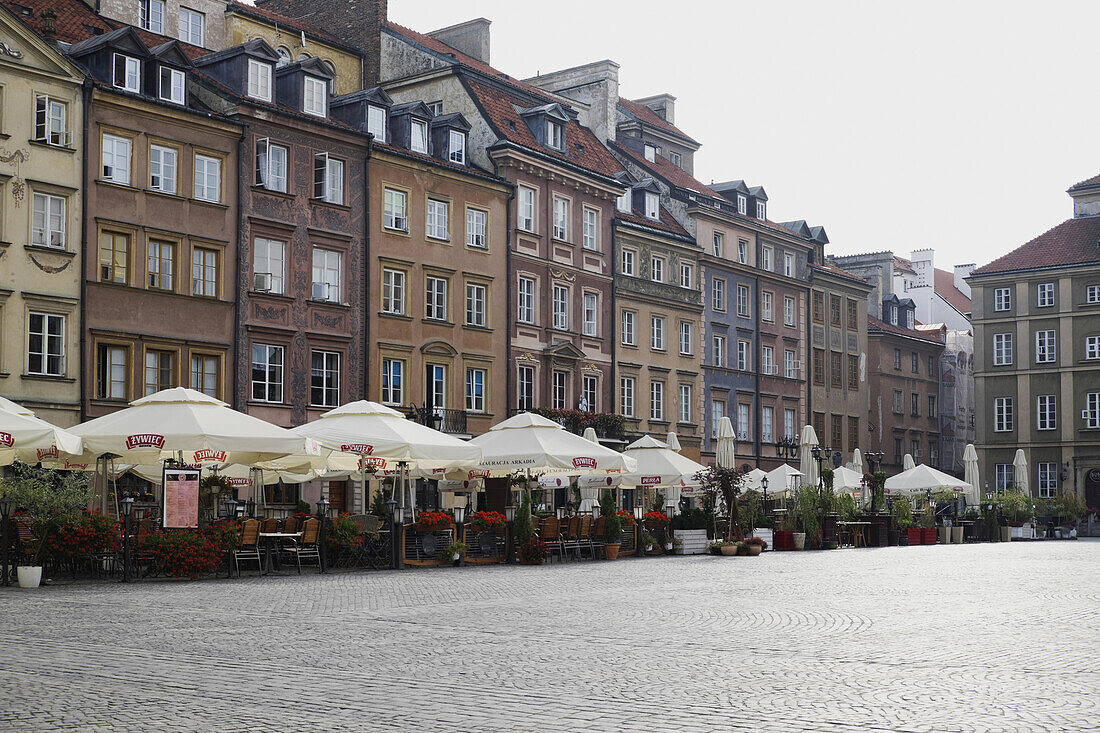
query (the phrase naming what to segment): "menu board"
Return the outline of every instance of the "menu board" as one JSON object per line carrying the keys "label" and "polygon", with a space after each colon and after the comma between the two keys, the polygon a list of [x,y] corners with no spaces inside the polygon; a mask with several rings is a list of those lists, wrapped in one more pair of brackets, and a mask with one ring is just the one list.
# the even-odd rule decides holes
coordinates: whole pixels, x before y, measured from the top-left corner
{"label": "menu board", "polygon": [[163,526],[175,528],[193,527],[198,525],[199,506],[200,468],[166,468],[163,472],[164,502]]}

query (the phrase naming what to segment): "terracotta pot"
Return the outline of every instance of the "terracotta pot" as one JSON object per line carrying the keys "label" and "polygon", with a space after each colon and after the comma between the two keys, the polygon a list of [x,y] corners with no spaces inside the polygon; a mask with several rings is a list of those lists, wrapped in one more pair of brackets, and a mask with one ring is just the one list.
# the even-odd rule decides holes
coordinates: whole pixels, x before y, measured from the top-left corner
{"label": "terracotta pot", "polygon": [[604,546],[605,552],[605,558],[608,560],[616,560],[618,556],[620,548],[620,543],[609,543]]}
{"label": "terracotta pot", "polygon": [[753,544],[748,546],[749,552],[749,556],[759,556],[763,550],[762,546]]}
{"label": "terracotta pot", "polygon": [[725,545],[720,547],[720,551],[723,556],[736,556],[738,549],[736,545]]}

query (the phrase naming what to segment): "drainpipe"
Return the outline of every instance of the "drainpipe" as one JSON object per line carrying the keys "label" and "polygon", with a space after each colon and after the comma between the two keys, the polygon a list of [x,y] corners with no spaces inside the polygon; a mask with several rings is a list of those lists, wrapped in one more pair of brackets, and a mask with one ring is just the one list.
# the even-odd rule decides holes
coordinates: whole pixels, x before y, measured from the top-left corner
{"label": "drainpipe", "polygon": [[615,327],[618,321],[617,314],[617,287],[615,282],[616,272],[616,265],[618,261],[616,249],[618,222],[617,218],[612,218],[611,260],[610,264],[611,276],[611,325],[609,335],[610,341],[609,346],[611,355],[610,378],[609,390],[610,394],[610,404],[605,406],[604,412],[611,414],[616,414],[620,412],[614,407],[617,376],[617,360],[615,352],[616,346],[619,342]]}
{"label": "drainpipe", "polygon": [[[243,172],[248,170],[243,162],[250,159],[246,142],[249,138],[250,124],[242,123],[241,136],[238,141],[238,223],[236,260],[237,276],[240,285],[234,303],[234,312],[235,326],[233,336],[233,351],[236,362],[247,357],[249,365],[252,356],[241,354],[241,336],[245,326],[242,311],[242,301],[251,289],[248,283],[250,270],[244,256],[246,229],[246,207],[244,202],[248,200],[248,190],[246,181],[251,179]],[[234,369],[233,386],[233,403],[236,409],[244,412],[246,407],[243,390],[238,389],[236,369]]]}
{"label": "drainpipe", "polygon": [[[760,428],[762,407],[760,401],[761,365],[762,343],[760,306],[762,299],[760,288],[761,282],[758,274],[754,278],[755,297],[753,318],[756,334],[756,352],[753,356],[754,368],[755,395],[753,411],[753,420],[754,432],[753,443],[756,460],[756,467],[759,468],[761,451],[760,444]],[[773,348],[773,364],[774,362],[774,346]]]}
{"label": "drainpipe", "polygon": [[81,220],[80,291],[79,322],[80,329],[79,344],[79,365],[80,375],[79,410],[81,422],[87,421],[88,415],[86,394],[90,396],[89,385],[85,384],[85,380],[91,383],[90,387],[94,390],[95,376],[87,380],[87,365],[90,360],[88,355],[87,298],[88,264],[88,209],[89,175],[88,144],[90,137],[90,117],[93,86],[90,77],[86,77],[82,85],[82,136],[81,147],[84,157],[81,174],[82,185],[81,206]]}
{"label": "drainpipe", "polygon": [[364,200],[363,251],[362,314],[363,331],[362,340],[362,399],[369,399],[369,389],[371,368],[369,352],[370,344],[370,315],[371,311],[369,299],[371,270],[370,203],[370,177],[369,166],[373,151],[374,136],[368,134],[366,154],[364,160]]}

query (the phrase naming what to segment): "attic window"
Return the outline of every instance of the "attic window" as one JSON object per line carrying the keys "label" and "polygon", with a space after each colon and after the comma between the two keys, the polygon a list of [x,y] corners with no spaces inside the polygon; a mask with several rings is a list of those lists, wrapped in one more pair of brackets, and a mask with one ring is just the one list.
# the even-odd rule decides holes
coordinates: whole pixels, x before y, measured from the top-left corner
{"label": "attic window", "polygon": [[161,65],[160,71],[159,88],[159,95],[160,99],[178,104],[183,104],[185,99],[185,77],[184,72]]}
{"label": "attic window", "polygon": [[508,125],[511,130],[516,131],[517,127],[515,121],[511,119],[507,119],[506,121]]}
{"label": "attic window", "polygon": [[466,135],[459,131],[449,130],[449,158],[450,162],[461,165],[465,164]]}
{"label": "attic window", "polygon": [[327,98],[327,85],[325,81],[321,79],[309,76],[304,76],[303,112],[320,117],[326,116]]}
{"label": "attic window", "polygon": [[247,92],[248,96],[263,101],[271,102],[272,97],[271,90],[272,70],[270,65],[253,59],[248,59],[248,87]]}
{"label": "attic window", "polygon": [[747,215],[747,198],[743,195],[738,195],[737,200],[737,208],[738,214],[743,216]]}
{"label": "attic window", "polygon": [[647,191],[645,195],[645,216],[650,219],[655,220],[659,220],[659,196],[655,192]]}
{"label": "attic window", "polygon": [[758,201],[756,204],[756,218],[761,219],[761,220],[766,219],[766,203]]}
{"label": "attic window", "polygon": [[546,142],[547,146],[556,149],[562,149],[563,145],[562,134],[562,124],[552,120],[547,120],[546,137]]}
{"label": "attic window", "polygon": [[644,148],[644,156],[647,161],[654,162],[656,161],[656,158],[660,151],[658,147],[652,145],[646,144]]}
{"label": "attic window", "polygon": [[617,199],[616,208],[621,212],[630,213],[632,208],[632,190],[628,187],[621,196]]}
{"label": "attic window", "polygon": [[113,85],[127,91],[138,92],[140,88],[140,63],[138,59],[121,54],[115,53],[113,59]]}
{"label": "attic window", "polygon": [[414,119],[411,123],[410,140],[410,149],[415,152],[427,154],[428,150],[428,126],[426,122]]}
{"label": "attic window", "polygon": [[682,168],[682,164],[681,155],[676,152],[669,152],[669,161],[674,165]]}
{"label": "attic window", "polygon": [[372,134],[378,142],[386,142],[386,112],[385,108],[372,105],[368,105],[368,132]]}

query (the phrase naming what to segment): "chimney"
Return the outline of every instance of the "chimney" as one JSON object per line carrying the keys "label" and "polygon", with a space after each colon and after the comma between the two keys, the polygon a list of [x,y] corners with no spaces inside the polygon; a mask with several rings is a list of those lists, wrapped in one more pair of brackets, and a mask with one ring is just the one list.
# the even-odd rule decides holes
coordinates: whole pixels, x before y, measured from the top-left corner
{"label": "chimney", "polygon": [[578,103],[578,118],[580,123],[588,128],[603,142],[616,140],[617,110],[619,95],[619,64],[607,59],[580,66],[540,75],[524,81],[534,86]]}
{"label": "chimney", "polygon": [[670,124],[675,124],[675,103],[676,97],[670,94],[665,93],[635,100],[634,101],[649,108],[664,120]]}
{"label": "chimney", "polygon": [[954,287],[962,293],[969,299],[971,296],[971,289],[965,278],[969,277],[976,268],[976,263],[969,263],[971,264],[954,265]]}
{"label": "chimney", "polygon": [[388,17],[388,0],[257,0],[256,7],[284,15],[290,18],[304,21],[321,28],[350,44],[361,48],[365,55],[362,72],[362,87],[367,88],[375,86],[381,81],[381,30]]}
{"label": "chimney", "polygon": [[911,259],[912,265],[915,275],[915,285],[918,287],[934,287],[934,250],[929,248],[916,250],[911,251]]}
{"label": "chimney", "polygon": [[482,17],[470,20],[431,32],[427,35],[450,46],[455,49],[486,64],[490,63],[490,21]]}
{"label": "chimney", "polygon": [[42,20],[41,35],[46,42],[51,45],[56,45],[56,23],[57,15],[55,11],[52,7],[47,7],[41,12],[40,16]]}

